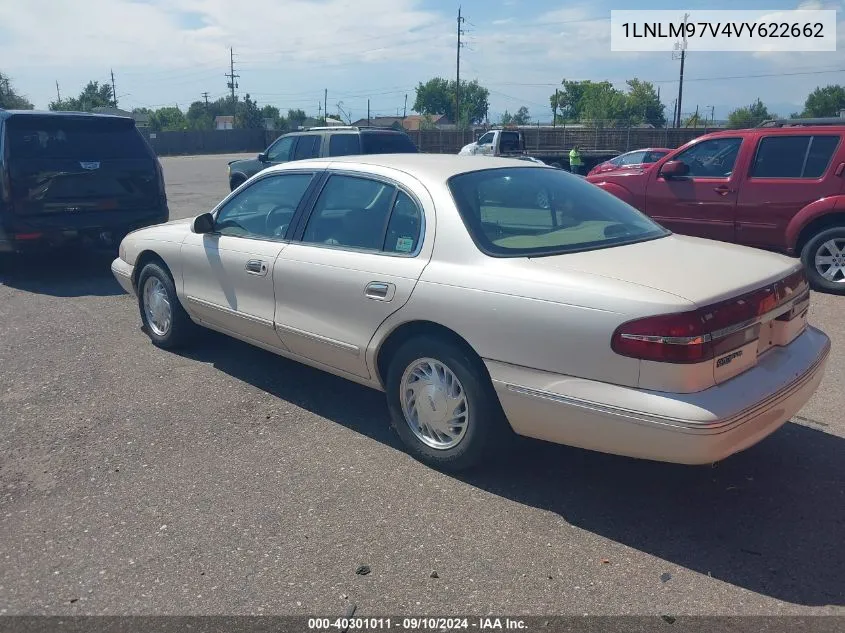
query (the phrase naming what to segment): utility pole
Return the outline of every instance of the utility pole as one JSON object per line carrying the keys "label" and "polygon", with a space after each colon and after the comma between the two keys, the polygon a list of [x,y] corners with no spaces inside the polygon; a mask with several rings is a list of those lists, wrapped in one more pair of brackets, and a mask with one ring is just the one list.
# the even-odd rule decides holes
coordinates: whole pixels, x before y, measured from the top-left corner
{"label": "utility pole", "polygon": [[59,84],[58,80],[56,81],[57,97],[57,102],[61,102],[61,100]]}
{"label": "utility pole", "polygon": [[[681,123],[682,102],[683,84],[685,57],[685,53],[687,45],[686,32],[684,28],[683,43],[679,46],[676,42],[676,48],[680,47],[680,64],[679,87],[677,102],[676,115],[675,119],[676,127],[680,127]],[[689,13],[684,14],[684,23],[685,25],[689,17]]]}
{"label": "utility pole", "polygon": [[324,89],[324,125],[327,125],[327,89]]}
{"label": "utility pole", "polygon": [[367,104],[367,125],[370,126],[370,100],[368,97]]}
{"label": "utility pole", "polygon": [[403,118],[403,122],[407,115],[407,102],[408,96],[406,92],[404,100]]}
{"label": "utility pole", "polygon": [[[230,79],[226,86],[231,90],[232,109],[233,107],[232,113],[235,118],[237,113],[236,102],[236,96],[235,91],[238,86],[236,79],[240,77],[234,72],[234,61],[233,48],[230,48],[230,72],[224,75]],[[234,118],[233,119],[234,124]]]}
{"label": "utility pole", "polygon": [[679,127],[677,126],[677,122],[678,114],[677,116],[678,108],[677,109],[678,102],[676,98],[674,101],[673,99],[673,112],[672,127]]}
{"label": "utility pole", "polygon": [[205,102],[205,108],[207,112],[209,104],[208,100],[209,98],[209,93],[207,92],[203,92],[201,96],[202,96]]}
{"label": "utility pole", "polygon": [[113,89],[113,102],[115,109],[118,106],[116,90],[115,84],[115,80],[113,70],[114,69],[110,69],[112,89]]}
{"label": "utility pole", "polygon": [[554,98],[553,109],[553,115],[552,128],[556,127],[556,123],[557,109],[559,97],[559,91],[560,90],[556,89]]}
{"label": "utility pole", "polygon": [[461,7],[459,6],[457,21],[457,52],[456,75],[456,119],[455,123],[460,127],[461,120],[460,97],[460,68],[461,38],[463,31],[461,27],[462,22],[466,20],[461,15]]}

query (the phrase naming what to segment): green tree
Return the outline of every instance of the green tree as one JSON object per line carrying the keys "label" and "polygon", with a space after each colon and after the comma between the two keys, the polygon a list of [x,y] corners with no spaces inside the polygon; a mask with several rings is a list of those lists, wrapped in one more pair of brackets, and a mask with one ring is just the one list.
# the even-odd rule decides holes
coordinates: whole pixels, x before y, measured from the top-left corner
{"label": "green tree", "polygon": [[484,120],[489,108],[489,90],[480,85],[477,80],[461,82],[460,97],[461,114],[456,113],[456,89],[457,85],[455,81],[437,77],[418,85],[413,110],[424,115],[444,115],[459,125],[465,125],[479,123]]}
{"label": "green tree", "polygon": [[188,128],[186,117],[183,112],[177,107],[164,107],[152,112],[150,119],[150,128],[155,131],[180,131]]}
{"label": "green tree", "polygon": [[626,97],[626,107],[629,120],[635,123],[648,123],[656,127],[662,127],[666,125],[665,107],[660,100],[652,82],[643,81],[634,77],[626,82],[628,89]]}
{"label": "green tree", "polygon": [[265,128],[261,111],[258,107],[256,101],[252,100],[248,92],[243,99],[238,105],[237,115],[235,121],[235,126],[239,128],[250,129],[260,129]]}
{"label": "green tree", "polygon": [[766,120],[777,118],[777,114],[771,114],[759,98],[756,101],[748,106],[737,108],[728,115],[728,123],[727,127],[733,129],[742,129],[754,127]]}
{"label": "green tree", "polygon": [[683,126],[689,128],[696,128],[702,126],[703,120],[699,113],[696,112],[683,121]]}
{"label": "green tree", "polygon": [[550,102],[553,109],[556,107],[560,119],[565,120],[579,120],[582,112],[584,91],[594,82],[588,80],[584,81],[572,81],[563,79],[562,83],[563,89],[558,91],[550,97]]}
{"label": "green tree", "polygon": [[89,81],[78,97],[74,98],[72,97],[61,100],[52,101],[49,105],[49,109],[55,111],[72,111],[91,112],[96,107],[114,107],[114,101],[112,87],[108,82],[101,84],[97,81]]}
{"label": "green tree", "polygon": [[841,109],[845,109],[845,86],[841,85],[829,85],[825,87],[818,87],[806,98],[803,114],[804,117],[833,117],[838,116]]}
{"label": "green tree", "polygon": [[33,104],[24,97],[17,93],[11,83],[10,77],[0,72],[0,108],[7,109],[13,109],[30,110],[34,108]]}
{"label": "green tree", "polygon": [[308,117],[304,111],[300,109],[289,109],[286,117],[289,127],[294,130],[299,128]]}
{"label": "green tree", "polygon": [[625,93],[613,87],[612,83],[606,82],[590,83],[583,92],[580,116],[581,120],[592,122],[597,125],[615,125],[627,117],[627,105]]}
{"label": "green tree", "polygon": [[262,119],[269,119],[273,121],[274,127],[277,130],[282,131],[287,129],[287,122],[281,114],[277,107],[270,105],[265,105],[261,110]]}

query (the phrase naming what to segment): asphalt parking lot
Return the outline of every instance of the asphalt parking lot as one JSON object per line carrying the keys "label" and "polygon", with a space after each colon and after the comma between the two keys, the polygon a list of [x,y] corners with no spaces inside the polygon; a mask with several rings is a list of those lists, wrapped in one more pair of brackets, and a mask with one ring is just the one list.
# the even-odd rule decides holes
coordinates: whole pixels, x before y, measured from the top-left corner
{"label": "asphalt parking lot", "polygon": [[[429,469],[407,457],[390,432],[383,395],[210,332],[192,350],[177,354],[155,349],[141,331],[136,304],[111,277],[108,258],[55,256],[17,260],[0,274],[0,614],[344,614],[351,602],[360,614],[845,614],[845,326],[845,297],[815,294],[810,319],[832,337],[834,347],[825,380],[817,394],[794,421],[757,446],[712,467],[687,467],[645,462],[528,441],[518,443],[511,459],[483,472],[455,478]],[[211,208],[227,191],[224,156],[163,158],[172,217],[187,217]],[[365,564],[370,574],[355,574]]]}

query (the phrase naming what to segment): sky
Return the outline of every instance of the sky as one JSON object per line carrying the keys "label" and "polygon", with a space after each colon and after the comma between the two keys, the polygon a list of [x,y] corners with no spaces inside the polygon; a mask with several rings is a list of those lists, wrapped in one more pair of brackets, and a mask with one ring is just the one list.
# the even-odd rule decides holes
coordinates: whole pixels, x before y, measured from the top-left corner
{"label": "sky", "polygon": [[[11,77],[14,87],[42,109],[58,94],[75,97],[89,80],[109,81],[113,69],[120,108],[178,106],[184,110],[206,91],[213,100],[227,93],[230,47],[234,49],[239,94],[249,93],[260,105],[273,104],[281,109],[300,108],[315,116],[327,90],[328,112],[336,115],[339,105],[353,120],[366,116],[368,98],[372,115],[395,115],[413,107],[415,86],[431,77],[455,78],[458,1],[429,0],[0,0],[0,70]],[[607,80],[624,89],[626,79],[637,77],[658,85],[669,116],[678,90],[679,62],[669,53],[623,53],[610,51],[609,10],[632,8],[630,0],[461,0],[465,46],[461,51],[461,79],[476,79],[490,90],[490,120],[525,105],[534,120],[551,120],[549,97],[562,80]],[[845,84],[845,0],[685,0],[638,0],[638,9],[766,9],[833,8],[838,9],[838,51],[825,53],[688,53],[685,63],[683,114],[713,109],[716,119],[725,118],[730,110],[760,98],[781,117],[800,109],[807,94],[819,85]]]}

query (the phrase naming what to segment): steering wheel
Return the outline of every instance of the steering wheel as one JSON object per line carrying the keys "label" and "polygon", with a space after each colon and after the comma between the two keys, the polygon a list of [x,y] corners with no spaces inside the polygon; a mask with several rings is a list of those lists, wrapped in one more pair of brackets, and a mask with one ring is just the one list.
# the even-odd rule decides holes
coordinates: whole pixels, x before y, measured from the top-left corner
{"label": "steering wheel", "polygon": [[280,206],[273,207],[267,214],[265,218],[265,228],[267,233],[271,234],[275,237],[284,237],[289,227],[289,222],[279,225],[277,221],[274,220],[274,215],[280,212],[284,212],[290,214],[292,217],[292,210],[288,207],[284,205],[278,205]]}

